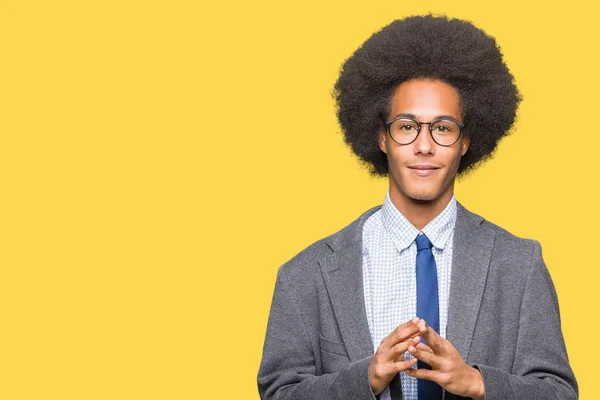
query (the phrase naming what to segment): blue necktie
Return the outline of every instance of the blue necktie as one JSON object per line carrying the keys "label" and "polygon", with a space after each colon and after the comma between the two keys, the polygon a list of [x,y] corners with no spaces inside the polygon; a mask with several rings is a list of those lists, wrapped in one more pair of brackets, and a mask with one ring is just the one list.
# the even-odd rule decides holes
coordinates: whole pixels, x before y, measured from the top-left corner
{"label": "blue necktie", "polygon": [[[417,247],[416,268],[417,298],[417,316],[425,320],[426,323],[439,334],[439,302],[438,291],[437,270],[435,260],[431,249],[432,244],[425,234],[419,234],[416,238]],[[423,379],[418,379],[418,396],[419,400],[433,400],[442,398],[442,388],[435,382]],[[432,369],[429,365],[419,360],[417,366],[419,368]]]}
{"label": "blue necktie", "polygon": [[[431,248],[432,244],[425,234],[419,234],[416,238],[417,247],[416,268],[417,294],[417,316],[425,320],[427,324],[439,333],[439,304],[437,274],[437,269]],[[434,382],[423,379],[418,379],[418,400],[435,400],[442,399],[442,388]],[[390,391],[392,400],[401,399],[401,387],[399,374],[398,373],[390,383]],[[430,366],[419,360],[417,366],[419,368],[431,369]]]}

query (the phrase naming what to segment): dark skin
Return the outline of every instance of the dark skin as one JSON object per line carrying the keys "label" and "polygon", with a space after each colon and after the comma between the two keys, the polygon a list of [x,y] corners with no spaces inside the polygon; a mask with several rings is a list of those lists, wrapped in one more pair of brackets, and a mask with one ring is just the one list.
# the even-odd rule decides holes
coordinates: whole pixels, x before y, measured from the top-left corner
{"label": "dark skin", "polygon": [[[393,205],[419,230],[441,213],[452,197],[454,190],[454,184],[461,158],[466,152],[470,143],[469,137],[463,134],[456,143],[447,147],[436,144],[429,133],[427,125],[425,125],[415,141],[407,145],[399,145],[391,139],[385,130],[381,131],[379,137],[380,149],[387,155],[389,167],[389,192]],[[452,87],[439,80],[414,79],[400,84],[391,99],[389,120],[402,115],[409,115],[419,122],[430,122],[439,117],[447,117],[462,123],[462,116],[458,92]],[[421,173],[417,167],[432,168],[429,173]]]}
{"label": "dark skin", "polygon": [[484,400],[485,389],[481,373],[475,368],[465,363],[463,359],[453,345],[447,340],[443,338],[433,329],[426,324],[422,319],[418,324],[421,337],[430,345],[428,346],[420,342],[420,337],[413,339],[414,345],[409,346],[408,351],[414,357],[430,365],[432,369],[408,369],[403,372],[414,378],[431,380],[437,383],[443,388],[449,392],[478,400]]}
{"label": "dark skin", "polygon": [[[389,167],[389,191],[392,204],[420,231],[447,207],[454,193],[454,183],[461,157],[467,152],[470,141],[468,135],[462,135],[458,141],[450,146],[441,146],[434,142],[425,124],[416,140],[408,145],[400,145],[394,142],[385,131],[380,132],[379,140],[380,148],[387,155]],[[399,326],[382,341],[371,362],[369,376],[372,389],[376,395],[382,392],[396,374],[401,371],[414,378],[434,381],[451,393],[483,400],[485,391],[482,376],[478,370],[466,364],[454,346],[447,340],[441,337],[421,318],[415,318]],[[400,84],[391,99],[389,121],[399,115],[408,115],[420,122],[429,122],[440,117],[447,117],[462,123],[459,93],[451,86],[439,80],[414,79]],[[431,370],[411,368],[420,359],[431,366]],[[404,354],[407,350],[414,358],[404,362]],[[430,346],[421,342],[422,337]]]}
{"label": "dark skin", "polygon": [[397,327],[391,334],[384,338],[374,355],[370,365],[369,372],[370,381],[373,392],[377,395],[383,391],[398,372],[407,370],[417,363],[416,358],[407,361],[403,361],[405,352],[412,346],[421,350],[427,351],[426,346],[417,340],[420,333],[420,329],[418,325],[421,319],[416,318]]}
{"label": "dark skin", "polygon": [[[373,394],[378,395],[387,387],[395,375],[401,371],[414,378],[432,380],[449,392],[478,400],[484,399],[484,386],[482,376],[478,370],[466,364],[458,352],[450,342],[440,336],[420,318],[415,318],[405,323],[400,325],[389,335],[383,339],[372,360],[369,369],[369,377]],[[422,369],[413,369],[412,366],[416,364],[419,359],[431,366],[432,370]],[[407,350],[414,358],[410,360],[404,361],[404,354]],[[430,345],[428,346],[421,342],[421,337]]]}

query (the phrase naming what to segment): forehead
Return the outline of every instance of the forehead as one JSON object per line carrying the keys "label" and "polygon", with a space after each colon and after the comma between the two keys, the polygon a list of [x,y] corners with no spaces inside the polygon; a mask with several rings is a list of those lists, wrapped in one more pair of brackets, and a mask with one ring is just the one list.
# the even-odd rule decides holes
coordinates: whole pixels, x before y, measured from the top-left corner
{"label": "forehead", "polygon": [[392,118],[401,113],[412,114],[420,119],[434,118],[440,116],[451,116],[458,120],[461,120],[460,104],[460,98],[457,90],[449,84],[437,79],[413,79],[401,83],[396,89],[391,99],[390,106],[390,116]]}

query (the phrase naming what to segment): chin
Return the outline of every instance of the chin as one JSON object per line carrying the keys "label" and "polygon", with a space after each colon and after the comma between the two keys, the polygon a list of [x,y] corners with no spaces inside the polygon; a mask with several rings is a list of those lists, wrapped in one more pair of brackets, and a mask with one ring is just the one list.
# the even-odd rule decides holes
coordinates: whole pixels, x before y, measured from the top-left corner
{"label": "chin", "polygon": [[425,202],[432,201],[438,198],[439,197],[439,193],[424,191],[418,191],[416,192],[408,193],[408,196],[413,200],[419,202]]}
{"label": "chin", "polygon": [[415,201],[425,202],[434,200],[438,198],[443,193],[437,185],[425,184],[426,185],[421,185],[410,185],[413,187],[405,187],[403,191],[409,198]]}

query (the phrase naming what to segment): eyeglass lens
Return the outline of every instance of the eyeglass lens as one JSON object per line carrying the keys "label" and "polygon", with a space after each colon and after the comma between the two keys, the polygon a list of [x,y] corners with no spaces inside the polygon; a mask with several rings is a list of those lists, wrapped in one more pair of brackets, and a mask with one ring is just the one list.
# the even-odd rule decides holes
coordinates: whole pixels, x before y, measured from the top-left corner
{"label": "eyeglass lens", "polygon": [[[422,129],[427,129],[426,126],[430,129],[434,140],[441,145],[450,145],[457,141],[460,134],[460,129],[459,125],[452,121],[448,120],[438,120],[431,124],[422,125]],[[419,132],[418,123],[415,121],[408,119],[397,119],[390,126],[390,134],[393,140],[400,144],[408,144],[415,140]]]}

